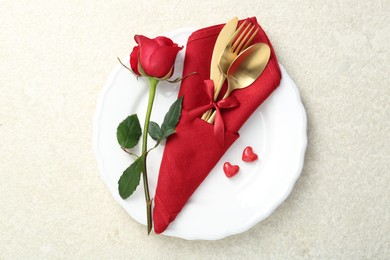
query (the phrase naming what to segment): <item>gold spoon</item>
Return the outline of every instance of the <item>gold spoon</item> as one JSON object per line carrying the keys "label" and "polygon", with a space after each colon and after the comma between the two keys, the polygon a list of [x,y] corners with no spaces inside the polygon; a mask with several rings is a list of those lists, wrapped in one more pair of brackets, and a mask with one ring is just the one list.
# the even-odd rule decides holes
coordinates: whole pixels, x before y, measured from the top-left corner
{"label": "gold spoon", "polygon": [[[268,45],[264,43],[258,43],[249,47],[239,54],[235,60],[231,64],[227,72],[228,88],[223,98],[224,99],[229,96],[232,91],[245,88],[249,86],[259,77],[266,67],[268,63],[271,54],[270,49]],[[216,114],[215,110],[212,116],[206,121],[213,124],[215,119]]]}

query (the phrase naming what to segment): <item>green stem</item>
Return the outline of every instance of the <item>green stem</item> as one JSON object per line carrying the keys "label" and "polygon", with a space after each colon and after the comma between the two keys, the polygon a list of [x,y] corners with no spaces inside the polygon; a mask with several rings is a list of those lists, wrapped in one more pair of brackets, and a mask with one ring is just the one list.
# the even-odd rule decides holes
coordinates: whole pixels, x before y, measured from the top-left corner
{"label": "green stem", "polygon": [[144,157],[143,164],[144,162],[143,180],[147,211],[147,226],[148,234],[150,234],[152,227],[152,212],[151,210],[152,202],[150,198],[148,183],[147,174],[147,166],[146,162],[147,154],[147,148],[148,132],[150,119],[153,105],[156,91],[156,88],[159,81],[153,77],[149,77],[149,97],[144,126],[143,132],[142,147],[142,154]]}

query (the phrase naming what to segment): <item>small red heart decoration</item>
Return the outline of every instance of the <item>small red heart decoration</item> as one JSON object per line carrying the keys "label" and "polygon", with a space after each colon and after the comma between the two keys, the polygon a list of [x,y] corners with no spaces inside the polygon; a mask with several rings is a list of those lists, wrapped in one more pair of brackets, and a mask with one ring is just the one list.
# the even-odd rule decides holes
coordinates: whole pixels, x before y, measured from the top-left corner
{"label": "small red heart decoration", "polygon": [[234,176],[238,173],[239,169],[239,166],[237,165],[233,165],[228,162],[225,162],[223,166],[223,171],[224,169],[225,175],[229,178],[230,178]]}
{"label": "small red heart decoration", "polygon": [[258,155],[254,153],[252,148],[251,146],[247,146],[244,150],[242,156],[242,160],[246,162],[250,162],[254,161],[258,159]]}

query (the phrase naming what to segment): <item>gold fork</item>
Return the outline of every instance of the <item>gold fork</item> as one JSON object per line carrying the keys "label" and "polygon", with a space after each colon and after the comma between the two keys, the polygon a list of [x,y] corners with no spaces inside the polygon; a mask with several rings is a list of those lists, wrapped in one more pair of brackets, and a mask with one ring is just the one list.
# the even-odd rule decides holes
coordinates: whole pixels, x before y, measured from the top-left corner
{"label": "gold fork", "polygon": [[[259,28],[255,30],[256,26],[251,24],[244,21],[235,32],[232,36],[227,44],[219,62],[218,66],[221,72],[221,77],[219,82],[215,82],[214,93],[214,100],[216,100],[222,88],[223,84],[226,79],[228,69],[236,57],[244,50],[248,47],[258,32]],[[202,119],[207,120],[211,114],[211,109],[203,114]],[[241,30],[243,32],[240,34]]]}

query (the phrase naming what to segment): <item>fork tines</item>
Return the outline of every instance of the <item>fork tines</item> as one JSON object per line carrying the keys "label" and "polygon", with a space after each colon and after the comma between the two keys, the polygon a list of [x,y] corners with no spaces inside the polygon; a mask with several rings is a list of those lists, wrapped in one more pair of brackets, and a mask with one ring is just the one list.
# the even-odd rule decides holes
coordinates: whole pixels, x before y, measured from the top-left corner
{"label": "fork tines", "polygon": [[255,37],[259,30],[259,28],[256,28],[256,25],[252,24],[246,20],[239,26],[235,33],[232,37],[233,39],[235,38],[233,45],[231,47],[231,51],[238,54],[249,46],[253,39]]}

